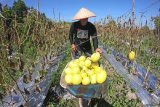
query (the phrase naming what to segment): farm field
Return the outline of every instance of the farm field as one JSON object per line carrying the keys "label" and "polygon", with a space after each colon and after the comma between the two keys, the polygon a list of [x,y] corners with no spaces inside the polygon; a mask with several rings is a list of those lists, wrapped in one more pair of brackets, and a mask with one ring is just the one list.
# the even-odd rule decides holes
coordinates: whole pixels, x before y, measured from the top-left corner
{"label": "farm field", "polygon": [[[37,71],[40,78],[37,83],[32,86],[39,87],[37,84],[41,83],[47,75],[47,66],[49,69],[52,65],[52,61],[47,60],[49,59],[60,58],[56,56],[65,55],[62,59],[57,61],[58,68],[51,76],[51,81],[49,86],[42,85],[42,87],[48,87],[48,91],[46,92],[46,96],[44,102],[41,106],[48,107],[78,107],[78,99],[69,99],[65,100],[64,98],[58,97],[54,94],[54,87],[59,84],[61,74],[67,63],[72,60],[71,55],[71,46],[69,42],[69,33],[71,22],[60,20],[59,21],[50,19],[43,13],[37,12],[36,9],[31,8],[27,7],[25,3],[21,0],[16,1],[12,7],[0,5],[0,73],[0,105],[6,102],[4,100],[6,96],[11,94],[14,90],[20,94],[25,102],[29,102],[27,98],[28,94],[24,89],[23,91],[19,88],[12,88],[14,87],[18,87],[19,83],[17,82],[22,76],[24,83],[28,84],[32,82],[32,74]],[[157,81],[153,89],[149,88],[145,84],[148,78],[146,74],[142,87],[150,93],[153,93],[160,88],[160,21],[160,16],[156,16],[149,19],[153,20],[146,20],[145,24],[140,26],[132,23],[131,21],[131,17],[125,15],[115,19],[111,16],[107,16],[103,18],[98,21],[93,22],[97,29],[98,38],[99,44],[107,53],[104,54],[113,54],[113,52],[119,53],[129,61],[128,57],[129,51],[134,51],[136,55],[135,56],[135,60],[131,62],[145,68],[147,72],[155,76]],[[107,77],[109,81],[108,95],[102,100],[94,99],[92,105],[95,107],[142,107],[144,106],[140,98],[136,94],[136,90],[132,89],[122,76],[114,69],[113,65],[109,63],[105,63],[106,59],[102,58],[103,65],[107,73]],[[138,76],[135,66],[129,67],[124,66],[124,67],[130,75]],[[37,70],[35,69],[39,62],[41,63],[41,70]],[[149,28],[151,22],[155,27],[154,29]],[[12,107],[14,104],[11,100],[8,105]],[[115,56],[116,61],[120,62],[120,58]],[[36,88],[40,94],[41,90],[42,89]],[[29,77],[24,76],[27,72]],[[135,22],[140,21],[135,18]],[[142,16],[141,19],[145,19]]]}

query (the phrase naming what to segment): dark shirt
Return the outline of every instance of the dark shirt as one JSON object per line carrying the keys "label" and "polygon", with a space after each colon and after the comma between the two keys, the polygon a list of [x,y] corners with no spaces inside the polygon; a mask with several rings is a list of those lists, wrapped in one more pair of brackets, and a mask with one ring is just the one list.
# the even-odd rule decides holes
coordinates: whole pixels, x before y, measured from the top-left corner
{"label": "dark shirt", "polygon": [[94,50],[99,47],[98,46],[97,32],[95,27],[92,23],[88,22],[87,23],[85,26],[83,26],[79,23],[81,22],[79,21],[72,23],[69,34],[70,43],[73,44],[75,44],[79,46],[81,48],[79,49],[86,50],[91,50],[90,35],[92,38],[93,42]]}

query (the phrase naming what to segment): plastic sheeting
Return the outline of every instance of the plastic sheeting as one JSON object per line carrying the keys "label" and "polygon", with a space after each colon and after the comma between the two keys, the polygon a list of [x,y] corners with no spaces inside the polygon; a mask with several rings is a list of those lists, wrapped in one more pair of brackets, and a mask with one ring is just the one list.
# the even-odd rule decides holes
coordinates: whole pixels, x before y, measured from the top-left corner
{"label": "plastic sheeting", "polygon": [[[105,49],[108,47],[104,46],[102,48],[107,50],[103,50],[104,55],[103,55],[109,62],[114,68],[118,74],[122,76],[126,82],[130,85],[131,88],[136,90],[136,93],[137,95],[141,100],[144,105],[144,106],[148,107],[152,107],[156,105],[160,104],[160,88],[159,90],[152,93],[150,93],[145,89],[147,88],[152,90],[153,91],[155,90],[158,83],[157,77],[152,74],[153,73],[148,73],[146,84],[146,88],[143,88],[143,84],[145,76],[146,76],[147,70],[139,65],[140,64],[136,64],[134,65],[134,63],[127,60],[120,52],[116,52],[113,48]],[[126,63],[128,68],[134,66],[136,71],[137,71],[138,74],[137,75],[133,75],[129,74],[128,70],[125,67]],[[111,54],[106,54],[108,53],[110,53],[106,51],[111,51]],[[118,62],[117,60],[118,58]]]}
{"label": "plastic sheeting", "polygon": [[[17,83],[18,84],[14,86],[9,95],[8,95],[2,100],[4,101],[0,103],[0,107],[11,107],[9,106],[16,107],[22,106],[35,107],[41,107],[50,87],[53,74],[57,71],[58,67],[58,64],[60,60],[64,58],[65,55],[63,54],[60,55],[56,57],[53,57],[49,56],[42,58],[34,69],[34,71],[32,75],[31,76],[31,81],[27,84],[23,82],[24,76],[24,75],[29,76],[29,73],[27,72],[21,77],[18,79]],[[40,76],[38,72],[36,71],[44,70],[44,68],[47,72],[43,79],[41,81],[40,79]],[[44,64],[44,67],[40,66],[43,64]],[[36,82],[36,80],[40,80],[40,81],[38,82]],[[45,63],[48,62],[50,63]]]}
{"label": "plastic sheeting", "polygon": [[[109,49],[109,46],[106,45],[102,46],[106,52],[109,51],[111,51],[111,54],[116,58],[114,59],[118,59],[118,63],[119,62],[124,66],[127,64],[128,69],[129,67],[133,67],[133,65],[136,71],[138,74],[139,75],[137,75],[139,79],[143,82],[144,82],[145,77],[147,73],[147,70],[143,67],[138,64],[136,64],[134,65],[134,63],[130,61],[125,57],[123,56],[121,52],[116,52],[115,49],[114,49],[110,47]],[[158,80],[156,76],[155,76],[151,73],[149,71],[147,78],[147,87],[153,90],[156,89],[156,85],[158,84]]]}
{"label": "plastic sheeting", "polygon": [[[156,85],[158,84],[158,80],[156,76],[155,76],[149,72],[147,78],[147,84],[146,84],[148,88],[152,89],[152,90],[156,89]],[[139,65],[140,64],[136,64],[136,70],[138,73],[138,78],[140,78],[143,83],[145,78],[145,77],[147,74],[147,70]]]}

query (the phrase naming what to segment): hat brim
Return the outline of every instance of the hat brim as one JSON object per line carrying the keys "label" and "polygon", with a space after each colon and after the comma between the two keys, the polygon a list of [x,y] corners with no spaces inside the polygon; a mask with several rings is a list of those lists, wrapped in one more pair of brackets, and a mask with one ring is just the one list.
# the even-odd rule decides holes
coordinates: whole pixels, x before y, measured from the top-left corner
{"label": "hat brim", "polygon": [[93,17],[96,17],[96,15],[92,12],[85,8],[81,8],[73,18],[73,20],[79,20]]}
{"label": "hat brim", "polygon": [[89,16],[91,17],[87,17],[79,18],[74,18],[71,20],[80,20],[88,18],[97,17],[95,16]]}

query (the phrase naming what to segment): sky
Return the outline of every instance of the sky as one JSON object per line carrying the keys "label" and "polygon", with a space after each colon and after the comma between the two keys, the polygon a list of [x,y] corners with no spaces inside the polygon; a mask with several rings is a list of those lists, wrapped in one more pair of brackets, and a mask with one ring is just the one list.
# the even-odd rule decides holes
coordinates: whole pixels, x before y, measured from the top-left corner
{"label": "sky", "polygon": [[[58,21],[59,17],[59,13],[60,15],[60,19],[66,21],[73,21],[72,19],[79,9],[83,7],[88,9],[96,14],[96,17],[94,18],[88,19],[91,21],[97,21],[102,18],[103,18],[108,15],[112,16],[113,18],[117,18],[117,17],[122,15],[131,16],[131,14],[128,14],[131,12],[132,6],[132,0],[40,0],[40,12],[41,12],[45,13],[47,17],[51,19],[56,18]],[[142,19],[144,23],[145,21],[143,20],[148,19],[150,19],[151,15],[152,17],[155,16],[160,15],[160,0],[135,0],[135,15],[140,21],[141,12],[145,12],[145,13]],[[33,7],[37,9],[37,4],[38,0],[24,0],[24,1],[28,7]],[[9,4],[7,5],[12,6],[14,0],[0,0],[0,1],[3,5],[5,4]]]}

